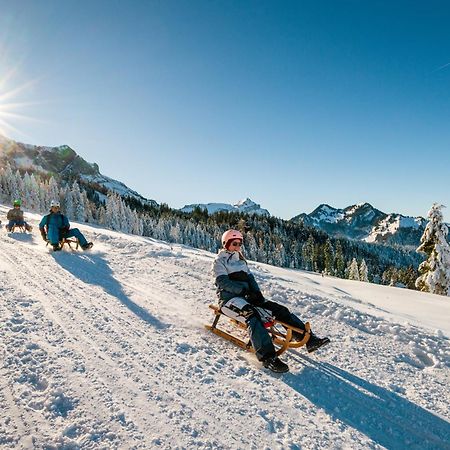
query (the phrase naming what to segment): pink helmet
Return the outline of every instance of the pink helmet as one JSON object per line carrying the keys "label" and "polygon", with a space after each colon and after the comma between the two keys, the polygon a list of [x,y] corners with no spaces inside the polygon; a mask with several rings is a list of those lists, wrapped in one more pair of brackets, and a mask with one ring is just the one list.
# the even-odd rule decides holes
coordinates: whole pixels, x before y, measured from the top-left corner
{"label": "pink helmet", "polygon": [[231,229],[224,232],[221,239],[223,247],[225,247],[226,243],[231,240],[236,239],[241,239],[239,240],[243,241],[243,236],[241,232],[237,230]]}

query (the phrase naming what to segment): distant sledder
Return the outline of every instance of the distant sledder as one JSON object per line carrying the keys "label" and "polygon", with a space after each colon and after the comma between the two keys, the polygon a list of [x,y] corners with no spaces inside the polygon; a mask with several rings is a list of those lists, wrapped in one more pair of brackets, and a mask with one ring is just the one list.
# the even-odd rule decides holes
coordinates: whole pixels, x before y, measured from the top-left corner
{"label": "distant sledder", "polygon": [[21,200],[20,199],[14,201],[13,205],[13,209],[9,210],[7,214],[8,224],[5,226],[8,232],[14,232],[16,228],[23,232],[27,231],[30,232],[32,231],[32,226],[25,222],[24,217],[24,213],[21,209]]}
{"label": "distant sledder", "polygon": [[50,213],[43,217],[39,225],[41,235],[44,241],[51,245],[54,251],[62,250],[65,243],[70,245],[72,236],[78,244],[78,241],[83,250],[87,250],[93,247],[93,242],[88,242],[84,236],[79,230],[78,228],[71,229],[69,221],[66,216],[60,212],[60,203],[52,199],[51,204]]}
{"label": "distant sledder", "polygon": [[[241,347],[254,350],[258,359],[267,368],[275,372],[282,373],[287,372],[290,368],[277,357],[289,348],[296,348],[306,344],[306,349],[310,353],[329,343],[329,338],[319,338],[310,331],[309,323],[304,323],[284,306],[265,299],[241,251],[243,236],[238,230],[227,230],[222,237],[222,248],[216,257],[213,264],[213,273],[219,299],[219,307],[211,305],[216,314],[213,324],[206,327],[212,332],[233,342]],[[222,314],[228,317],[237,325],[248,329],[250,340],[248,344],[232,335],[217,328],[217,323]]]}

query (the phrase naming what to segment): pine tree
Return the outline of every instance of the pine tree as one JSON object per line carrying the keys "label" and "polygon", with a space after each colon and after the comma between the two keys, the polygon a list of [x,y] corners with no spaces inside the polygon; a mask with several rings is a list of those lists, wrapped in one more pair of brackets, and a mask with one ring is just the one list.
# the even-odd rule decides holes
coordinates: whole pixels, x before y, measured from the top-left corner
{"label": "pine tree", "polygon": [[85,209],[84,204],[81,193],[80,188],[76,180],[74,180],[72,187],[71,192],[73,204],[73,220],[79,222],[83,222],[85,218]]}
{"label": "pine tree", "polygon": [[368,279],[368,268],[366,263],[364,259],[362,259],[362,260],[359,267],[359,277],[360,281],[366,282],[370,281]]}
{"label": "pine tree", "polygon": [[310,234],[307,240],[303,246],[302,249],[302,257],[305,264],[305,269],[313,271],[315,267],[315,244],[314,237]]}
{"label": "pine tree", "polygon": [[443,221],[443,215],[441,210],[444,206],[434,203],[428,214],[429,221],[421,238],[421,244],[416,251],[427,254],[427,260],[420,264],[419,269],[419,276],[416,281],[416,287],[421,291],[450,296],[450,247],[446,239],[449,230]]}
{"label": "pine tree", "polygon": [[356,260],[356,258],[353,258],[348,268],[348,279],[353,280],[360,280],[359,275],[358,264]]}
{"label": "pine tree", "polygon": [[59,201],[60,199],[60,189],[54,177],[53,176],[49,179],[48,186],[47,194],[46,198],[42,198],[41,200],[42,202],[42,206],[44,211],[48,210],[50,203],[52,200]]}
{"label": "pine tree", "polygon": [[340,240],[337,240],[336,243],[335,263],[336,267],[336,275],[341,278],[345,277],[344,276],[345,268],[345,262],[343,254],[342,246]]}
{"label": "pine tree", "polygon": [[325,244],[324,249],[324,255],[325,273],[331,276],[334,272],[334,252],[332,244],[329,238],[328,238]]}

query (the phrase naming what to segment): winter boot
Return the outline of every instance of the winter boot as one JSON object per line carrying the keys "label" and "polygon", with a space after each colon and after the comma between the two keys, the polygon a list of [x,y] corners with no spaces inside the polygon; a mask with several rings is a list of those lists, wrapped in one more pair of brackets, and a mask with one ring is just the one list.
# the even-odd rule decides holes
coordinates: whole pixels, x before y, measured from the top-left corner
{"label": "winter boot", "polygon": [[289,371],[289,369],[288,365],[284,363],[277,357],[273,357],[267,359],[263,361],[263,366],[276,373],[284,373]]}
{"label": "winter boot", "polygon": [[299,342],[303,340],[305,336],[305,332],[301,333],[296,331],[293,331],[292,334],[292,341],[294,341]]}
{"label": "winter boot", "polygon": [[83,247],[82,245],[82,248],[83,250],[87,250],[93,247],[93,243],[91,242],[86,243]]}
{"label": "winter boot", "polygon": [[322,346],[327,344],[330,343],[330,339],[328,337],[322,338],[317,337],[313,334],[312,333],[310,337],[306,345],[306,346],[308,353],[312,353],[318,349]]}
{"label": "winter boot", "polygon": [[53,247],[53,251],[59,251],[63,248],[58,244],[53,244],[52,247]]}

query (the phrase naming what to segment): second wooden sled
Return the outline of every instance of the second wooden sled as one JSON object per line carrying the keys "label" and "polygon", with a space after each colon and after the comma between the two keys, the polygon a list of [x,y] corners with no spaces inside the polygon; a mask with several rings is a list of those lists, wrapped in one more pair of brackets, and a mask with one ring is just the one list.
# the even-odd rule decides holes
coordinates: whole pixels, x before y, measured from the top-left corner
{"label": "second wooden sled", "polygon": [[[291,348],[298,348],[305,345],[308,341],[311,334],[309,321],[305,323],[305,330],[297,328],[275,319],[273,326],[267,329],[271,336],[276,349],[277,356],[279,356],[287,350]],[[242,329],[247,329],[247,326],[243,323],[229,317],[222,313],[218,305],[212,304],[208,306],[214,311],[215,315],[212,325],[205,325],[205,328],[217,335],[225,339],[246,350],[254,352],[253,348],[251,345],[250,341],[246,342],[239,338],[222,329],[216,328],[221,315],[228,319],[235,326]],[[304,335],[300,341],[292,340],[294,331]]]}
{"label": "second wooden sled", "polygon": [[21,232],[22,233],[31,232],[32,230],[32,226],[29,226],[28,230],[25,225],[20,225],[14,224],[10,230],[7,229],[9,233]]}

